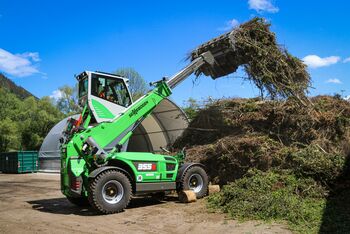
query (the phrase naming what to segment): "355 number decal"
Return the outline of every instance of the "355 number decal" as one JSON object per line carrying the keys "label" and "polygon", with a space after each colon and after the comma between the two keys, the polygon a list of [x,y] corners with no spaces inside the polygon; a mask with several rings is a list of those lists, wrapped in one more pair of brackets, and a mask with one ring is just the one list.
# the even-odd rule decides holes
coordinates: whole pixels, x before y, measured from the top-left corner
{"label": "355 number decal", "polygon": [[156,171],[157,169],[157,164],[155,163],[141,163],[143,162],[139,163],[139,162],[134,164],[137,164],[135,165],[138,171]]}

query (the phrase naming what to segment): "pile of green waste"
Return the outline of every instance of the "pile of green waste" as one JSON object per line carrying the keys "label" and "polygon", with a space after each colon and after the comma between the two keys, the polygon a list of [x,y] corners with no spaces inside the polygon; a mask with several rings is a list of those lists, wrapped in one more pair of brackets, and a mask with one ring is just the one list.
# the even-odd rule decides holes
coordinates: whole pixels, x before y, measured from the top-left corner
{"label": "pile of green waste", "polygon": [[215,64],[206,64],[197,71],[196,76],[203,74],[215,79],[237,71],[239,67],[243,68],[247,75],[246,79],[258,87],[262,97],[246,99],[228,99],[212,101],[195,110],[191,110],[192,121],[181,137],[172,145],[176,149],[187,148],[187,161],[204,163],[212,183],[222,186],[222,192],[209,196],[208,205],[210,209],[223,211],[236,219],[273,221],[288,223],[292,230],[303,233],[350,233],[350,170],[348,156],[350,156],[350,103],[337,96],[322,96],[307,98],[307,90],[310,86],[311,80],[304,63],[289,53],[286,49],[278,44],[274,33],[270,31],[270,24],[261,18],[255,18],[206,43],[191,52],[189,59],[193,61],[209,50],[215,59]]}
{"label": "pile of green waste", "polygon": [[[304,232],[308,231],[314,233],[323,230],[333,231],[340,224],[347,220],[347,225],[340,230],[350,231],[350,214],[338,215],[339,207],[346,207],[350,209],[350,203],[333,206],[329,208],[328,201],[350,200],[350,179],[348,167],[348,157],[350,153],[350,103],[338,97],[326,96],[310,98],[311,106],[301,108],[298,101],[294,99],[280,100],[263,100],[259,98],[243,99],[228,99],[213,101],[197,111],[189,126],[175,143],[173,148],[187,147],[187,161],[199,162],[205,165],[212,183],[218,184],[223,188],[221,192],[209,197],[209,207],[229,213],[233,218],[242,219],[253,219],[287,221],[293,230]],[[347,194],[338,198],[338,194]]]}
{"label": "pile of green waste", "polygon": [[350,154],[350,106],[348,102],[339,98],[328,96],[320,96],[309,99],[313,106],[301,108],[297,101],[291,99],[284,101],[263,101],[258,98],[246,99],[227,99],[215,101],[197,111],[196,117],[192,121],[181,137],[174,144],[175,148],[187,147],[187,160],[200,162],[207,166],[207,170],[213,183],[224,185],[245,175],[249,169],[256,168],[262,171],[267,171],[271,169],[291,169],[296,173],[317,179],[320,183],[328,185],[341,173],[346,156]]}
{"label": "pile of green waste", "polygon": [[263,18],[253,18],[253,19],[237,27],[230,32],[220,36],[204,44],[192,51],[189,57],[192,61],[200,56],[204,52],[209,51],[213,54],[216,61],[215,66],[206,65],[200,68],[197,72],[197,76],[203,73],[215,79],[219,77],[224,76],[236,71],[242,65],[247,75],[247,79],[257,86],[260,90],[262,95],[265,94],[273,98],[284,97],[295,97],[301,101],[305,100],[305,94],[307,89],[310,85],[310,77],[306,69],[306,65],[299,59],[290,54],[286,49],[278,44],[274,33],[270,31],[270,24],[266,22]]}

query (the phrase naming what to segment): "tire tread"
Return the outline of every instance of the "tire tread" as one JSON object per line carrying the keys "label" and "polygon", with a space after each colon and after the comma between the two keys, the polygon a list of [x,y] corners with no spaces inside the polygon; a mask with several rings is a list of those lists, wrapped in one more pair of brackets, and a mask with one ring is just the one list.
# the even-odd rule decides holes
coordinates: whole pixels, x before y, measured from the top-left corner
{"label": "tire tread", "polygon": [[207,178],[207,182],[203,181],[204,185],[206,188],[206,192],[201,195],[197,195],[196,193],[196,198],[199,199],[204,197],[208,194],[208,190],[209,180],[207,174],[203,168],[195,165],[193,165],[186,169],[186,170],[183,174],[180,180],[180,184],[179,188],[180,192],[182,190],[184,190],[184,186],[186,177],[189,170],[190,170],[197,167],[198,168],[202,169],[205,174],[206,178]]}
{"label": "tire tread", "polygon": [[96,196],[94,192],[95,191],[99,180],[105,176],[109,174],[116,173],[122,174],[126,178],[128,182],[128,186],[130,186],[130,190],[132,194],[132,187],[130,181],[127,176],[123,173],[117,170],[107,170],[105,171],[104,171],[98,175],[90,182],[88,190],[89,196],[88,195],[89,202],[94,209],[104,214],[109,214],[122,212],[128,205],[130,202],[132,195],[131,193],[128,199],[128,200],[122,208],[117,211],[113,211],[107,210],[102,207],[97,200]]}

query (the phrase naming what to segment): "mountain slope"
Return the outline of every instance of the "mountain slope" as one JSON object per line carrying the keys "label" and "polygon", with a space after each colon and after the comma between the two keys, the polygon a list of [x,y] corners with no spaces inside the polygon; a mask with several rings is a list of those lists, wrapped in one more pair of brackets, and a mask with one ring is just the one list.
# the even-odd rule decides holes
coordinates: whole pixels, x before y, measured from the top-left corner
{"label": "mountain slope", "polygon": [[20,86],[17,85],[12,81],[6,77],[2,74],[0,72],[0,88],[3,88],[9,91],[14,94],[21,99],[24,99],[28,97],[35,96],[25,89]]}

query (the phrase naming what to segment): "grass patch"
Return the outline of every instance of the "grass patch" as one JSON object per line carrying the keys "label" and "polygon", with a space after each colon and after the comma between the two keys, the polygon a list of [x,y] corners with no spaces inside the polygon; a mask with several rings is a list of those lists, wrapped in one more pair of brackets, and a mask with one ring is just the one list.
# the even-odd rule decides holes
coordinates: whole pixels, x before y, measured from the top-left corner
{"label": "grass patch", "polygon": [[229,214],[232,218],[240,220],[258,220],[287,222],[292,230],[302,233],[314,233],[318,232],[322,222],[323,212],[326,206],[326,202],[327,190],[312,178],[299,178],[287,171],[282,174],[270,171],[265,173],[257,170],[251,170],[246,177],[237,180],[223,187],[221,192],[213,195],[208,198],[208,206],[212,209],[218,209]]}

